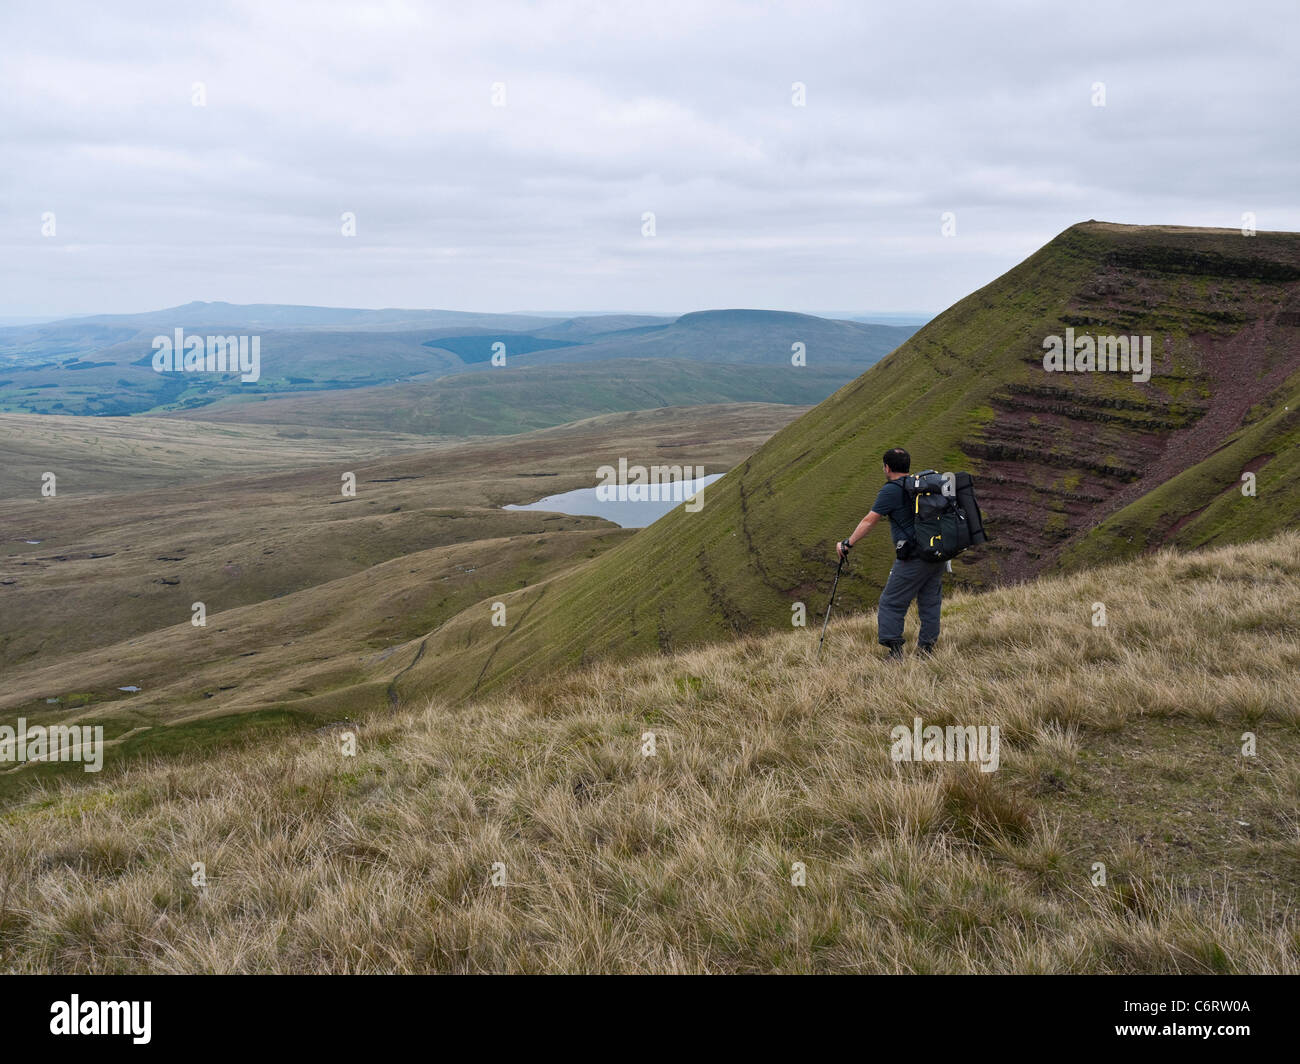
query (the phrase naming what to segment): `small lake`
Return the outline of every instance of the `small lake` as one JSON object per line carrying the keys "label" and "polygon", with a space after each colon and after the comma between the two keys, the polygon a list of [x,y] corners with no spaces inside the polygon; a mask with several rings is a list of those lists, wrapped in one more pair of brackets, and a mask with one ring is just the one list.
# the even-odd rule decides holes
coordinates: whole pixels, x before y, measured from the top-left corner
{"label": "small lake", "polygon": [[[506,505],[502,509],[558,512],[571,515],[600,517],[626,528],[643,528],[670,512],[691,496],[720,479],[726,474],[714,474],[693,480],[661,485],[633,485],[611,489],[601,486],[579,489],[550,496],[527,505]],[[605,498],[610,494],[616,494],[615,498]]]}

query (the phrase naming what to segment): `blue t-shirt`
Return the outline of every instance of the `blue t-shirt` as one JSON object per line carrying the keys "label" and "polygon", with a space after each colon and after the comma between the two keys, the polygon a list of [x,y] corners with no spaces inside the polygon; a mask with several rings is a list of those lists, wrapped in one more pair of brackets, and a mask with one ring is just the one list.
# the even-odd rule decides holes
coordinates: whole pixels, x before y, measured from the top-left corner
{"label": "blue t-shirt", "polygon": [[914,519],[911,497],[903,486],[901,478],[886,483],[879,491],[871,510],[889,519],[893,543],[897,544],[900,539],[910,541],[914,539]]}

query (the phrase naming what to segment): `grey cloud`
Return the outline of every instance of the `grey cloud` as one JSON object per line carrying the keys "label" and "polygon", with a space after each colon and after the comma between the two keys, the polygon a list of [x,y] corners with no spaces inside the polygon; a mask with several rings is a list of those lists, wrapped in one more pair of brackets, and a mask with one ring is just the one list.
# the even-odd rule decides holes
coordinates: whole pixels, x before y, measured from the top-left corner
{"label": "grey cloud", "polygon": [[[0,275],[2,315],[137,310],[200,299],[507,310],[551,306],[659,311],[721,306],[937,310],[991,279],[1075,220],[1094,217],[1133,222],[1234,225],[1251,209],[1265,228],[1299,229],[1300,142],[1291,134],[1299,16],[1293,2],[1266,3],[872,5],[856,3],[426,4],[214,3],[196,13],[174,4],[7,4],[0,13],[7,54],[0,72]],[[939,238],[939,214],[958,214],[958,238]],[[343,210],[358,214],[357,239],[338,235]],[[40,214],[57,212],[58,237],[40,237]],[[191,82],[206,83],[209,107],[190,107]],[[656,212],[659,236],[641,238],[641,212]],[[506,82],[508,107],[490,107],[489,85]],[[807,83],[808,107],[790,106],[791,82]],[[1107,107],[1090,106],[1092,82],[1106,82]]]}

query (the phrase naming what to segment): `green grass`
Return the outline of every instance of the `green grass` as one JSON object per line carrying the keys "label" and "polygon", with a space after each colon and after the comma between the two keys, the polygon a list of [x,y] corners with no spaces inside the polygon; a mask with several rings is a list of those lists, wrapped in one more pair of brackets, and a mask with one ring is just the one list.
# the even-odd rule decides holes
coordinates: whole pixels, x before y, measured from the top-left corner
{"label": "green grass", "polygon": [[[95,723],[103,723],[106,744],[102,771],[112,774],[125,765],[162,757],[191,756],[200,749],[234,749],[262,743],[278,744],[293,736],[320,726],[320,717],[277,707],[243,714],[203,718],[169,726],[162,725],[139,730],[118,742],[111,742],[128,729],[127,722],[95,718]],[[89,783],[95,778],[77,761],[35,763],[16,771],[0,771],[0,801],[19,799],[37,789],[53,786],[62,781],[74,786]],[[28,717],[29,727],[39,723],[35,717]]]}

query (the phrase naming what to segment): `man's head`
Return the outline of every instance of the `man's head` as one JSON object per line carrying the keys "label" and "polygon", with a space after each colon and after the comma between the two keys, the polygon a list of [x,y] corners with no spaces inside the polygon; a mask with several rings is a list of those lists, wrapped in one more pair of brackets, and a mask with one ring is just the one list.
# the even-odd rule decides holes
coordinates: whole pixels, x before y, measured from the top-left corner
{"label": "man's head", "polygon": [[906,474],[910,471],[910,454],[902,448],[894,448],[885,452],[883,456],[883,462],[886,475],[892,478]]}

